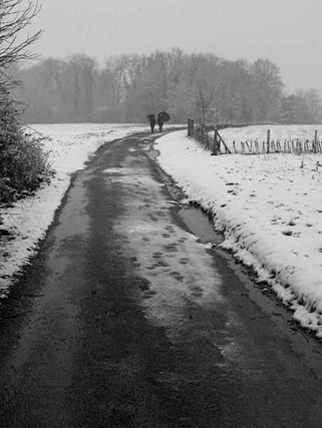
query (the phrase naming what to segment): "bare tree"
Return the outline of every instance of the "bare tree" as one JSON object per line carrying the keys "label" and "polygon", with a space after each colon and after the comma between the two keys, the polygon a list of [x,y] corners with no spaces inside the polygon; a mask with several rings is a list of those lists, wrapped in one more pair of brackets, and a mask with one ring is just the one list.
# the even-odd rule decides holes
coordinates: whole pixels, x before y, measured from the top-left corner
{"label": "bare tree", "polygon": [[200,121],[203,126],[207,125],[206,124],[207,119],[207,115],[211,110],[214,100],[214,90],[209,90],[209,93],[205,92],[207,91],[201,87],[200,86],[198,90],[196,93],[196,106],[200,117]]}
{"label": "bare tree", "polygon": [[30,35],[26,30],[32,20],[39,12],[41,7],[39,1],[25,0],[0,0],[0,68],[5,67],[14,62],[27,59],[35,59],[38,55],[29,50],[30,45],[34,43],[42,35],[42,29]]}
{"label": "bare tree", "polygon": [[283,83],[279,67],[268,59],[258,59],[251,65],[253,85],[252,84],[253,101],[253,120],[277,120],[279,117],[280,105],[283,92]]}

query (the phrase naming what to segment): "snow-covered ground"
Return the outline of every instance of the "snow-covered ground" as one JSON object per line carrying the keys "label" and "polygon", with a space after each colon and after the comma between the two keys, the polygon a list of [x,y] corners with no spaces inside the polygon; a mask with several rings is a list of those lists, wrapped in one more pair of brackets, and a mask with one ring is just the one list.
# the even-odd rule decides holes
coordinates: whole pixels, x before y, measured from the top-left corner
{"label": "snow-covered ground", "polygon": [[[45,185],[34,196],[18,202],[11,208],[5,210],[0,208],[0,212],[3,222],[0,226],[0,234],[1,238],[0,245],[0,298],[6,297],[14,277],[36,251],[38,242],[44,235],[52,221],[56,210],[69,186],[72,174],[76,171],[82,169],[89,158],[101,145],[137,132],[149,131],[148,125],[139,125],[64,124],[62,125],[35,125],[31,128],[50,138],[45,143],[44,148],[49,154],[50,162],[57,173],[49,186]],[[1,230],[8,231],[9,235],[1,235]]]}
{"label": "snow-covered ground", "polygon": [[[236,258],[254,269],[263,288],[272,287],[284,302],[294,310],[294,316],[302,325],[315,331],[318,337],[322,338],[322,199],[321,194],[322,184],[320,168],[316,162],[322,163],[322,154],[297,156],[293,154],[247,155],[224,155],[216,157],[205,151],[194,141],[186,137],[186,131],[175,131],[157,140],[156,147],[160,152],[158,160],[165,171],[172,176],[184,190],[189,200],[198,202],[204,209],[213,215],[215,228],[224,234],[223,248],[233,251]],[[82,168],[89,157],[103,143],[137,132],[148,131],[148,126],[94,125],[83,124],[79,125],[39,125],[33,127],[52,138],[46,144],[46,149],[50,151],[50,158],[57,173],[50,186],[45,186],[37,192],[35,196],[19,202],[12,208],[0,211],[4,221],[0,229],[9,230],[10,235],[1,238],[0,255],[0,293],[5,298],[14,276],[36,251],[38,241],[43,237],[70,182],[71,174]],[[222,130],[221,134],[226,142],[265,138],[268,127],[250,127],[246,128]],[[315,129],[322,133],[322,127],[311,126],[293,127],[275,127],[280,139],[313,139]],[[274,130],[270,125],[272,139]]]}
{"label": "snow-covered ground", "polygon": [[317,140],[322,141],[322,125],[265,125],[263,126],[250,126],[239,128],[227,128],[220,131],[220,133],[229,149],[233,152],[234,150],[233,142],[235,141],[236,145],[236,149],[238,153],[241,152],[241,142],[251,142],[257,140],[259,144],[260,150],[262,147],[262,143],[267,141],[268,130],[270,130],[270,140],[275,142],[279,141],[283,149],[284,141],[294,141],[298,140],[303,143],[308,140],[310,142],[314,141],[315,135],[315,131],[317,131]]}
{"label": "snow-covered ground", "polygon": [[[175,179],[179,186],[183,188],[190,201],[198,202],[204,210],[212,214],[215,228],[224,233],[224,240],[220,247],[233,251],[235,257],[254,269],[263,288],[271,286],[282,300],[294,310],[294,318],[304,326],[315,331],[318,337],[322,338],[322,173],[316,163],[322,164],[322,155],[309,154],[298,156],[293,154],[245,155],[236,154],[232,155],[212,156],[201,148],[194,140],[187,138],[185,131],[177,131],[158,140],[156,147],[160,152],[158,160],[163,169]],[[259,138],[259,126],[246,128],[221,131],[224,140],[243,140],[245,134],[252,139]],[[282,136],[282,127],[277,127],[281,138],[313,138],[316,126],[288,127]],[[261,127],[262,135],[266,135],[267,127]]]}

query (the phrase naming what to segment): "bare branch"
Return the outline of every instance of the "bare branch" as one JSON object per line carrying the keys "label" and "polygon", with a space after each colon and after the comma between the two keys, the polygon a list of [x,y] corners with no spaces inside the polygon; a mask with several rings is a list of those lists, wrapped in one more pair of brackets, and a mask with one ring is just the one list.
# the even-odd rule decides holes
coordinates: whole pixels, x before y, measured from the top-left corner
{"label": "bare branch", "polygon": [[28,49],[35,41],[39,39],[42,34],[42,29],[30,35],[22,36],[23,31],[31,22],[34,17],[40,12],[41,6],[38,0],[28,0],[27,2],[23,0],[2,0],[0,3],[0,68],[6,67],[14,62],[29,59],[34,59],[39,56]]}

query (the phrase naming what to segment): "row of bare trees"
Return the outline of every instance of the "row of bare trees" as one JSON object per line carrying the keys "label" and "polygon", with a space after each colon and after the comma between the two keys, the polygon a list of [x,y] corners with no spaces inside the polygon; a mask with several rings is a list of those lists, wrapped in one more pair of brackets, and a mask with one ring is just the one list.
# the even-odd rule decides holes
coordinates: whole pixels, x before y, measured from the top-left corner
{"label": "row of bare trees", "polygon": [[259,59],[252,63],[243,60],[229,61],[218,57],[213,54],[188,54],[176,48],[169,51],[156,51],[150,55],[128,54],[108,57],[103,67],[99,67],[94,59],[84,54],[75,54],[63,59],[48,58],[40,61],[27,68],[15,68],[14,75],[24,83],[19,94],[28,104],[25,115],[26,122],[82,122],[86,121],[111,122],[142,122],[148,113],[164,110],[169,111],[174,122],[184,122],[190,116],[205,122],[255,122],[272,121],[288,123],[316,123],[321,121],[322,115],[320,100],[316,91],[286,95],[283,89],[283,82],[278,66],[266,59]]}
{"label": "row of bare trees", "polygon": [[11,72],[21,83],[14,96],[20,98],[26,103],[25,118],[26,122],[64,122],[85,121],[90,122],[94,120],[94,91],[97,90],[97,77],[96,64],[95,60],[87,56],[79,54],[71,56],[68,61],[49,58],[41,61],[27,68],[23,68],[16,66],[11,68]]}

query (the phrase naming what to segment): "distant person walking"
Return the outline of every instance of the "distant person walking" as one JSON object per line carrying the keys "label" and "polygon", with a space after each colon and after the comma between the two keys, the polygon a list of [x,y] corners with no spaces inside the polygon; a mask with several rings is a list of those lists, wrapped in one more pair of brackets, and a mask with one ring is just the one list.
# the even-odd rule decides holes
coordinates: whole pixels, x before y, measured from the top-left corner
{"label": "distant person walking", "polygon": [[164,112],[159,112],[157,116],[157,125],[158,123],[160,134],[162,131],[162,130],[164,123],[169,121],[170,119],[170,115],[166,112],[162,111]]}
{"label": "distant person walking", "polygon": [[149,122],[151,129],[151,133],[154,133],[154,128],[156,124],[156,116],[153,114],[149,114],[148,113],[147,118],[149,121]]}

